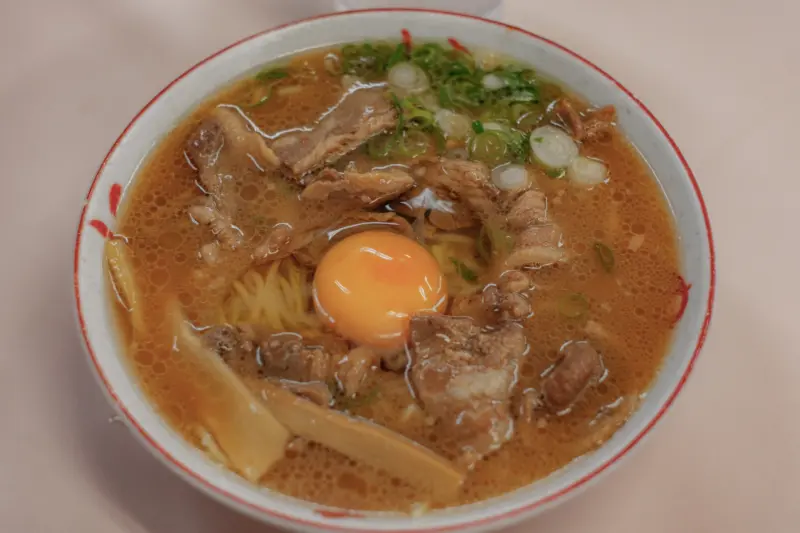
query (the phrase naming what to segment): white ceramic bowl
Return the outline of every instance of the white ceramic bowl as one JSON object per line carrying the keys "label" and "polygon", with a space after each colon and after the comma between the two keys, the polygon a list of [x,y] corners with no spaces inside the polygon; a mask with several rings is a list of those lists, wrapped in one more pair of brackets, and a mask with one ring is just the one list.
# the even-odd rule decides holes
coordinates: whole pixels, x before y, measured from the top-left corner
{"label": "white ceramic bowl", "polygon": [[[529,517],[566,499],[620,461],[662,416],[684,384],[701,347],[710,319],[714,290],[714,253],[708,217],[697,183],[675,143],[643,104],[604,71],[558,44],[515,27],[468,16],[420,10],[375,10],[323,16],[279,27],[245,39],[200,62],[171,83],[137,115],[114,144],[92,182],[80,220],[76,241],[74,281],[78,320],[89,356],[104,391],[137,437],[170,468],[216,499],[266,522],[295,529],[325,531],[474,531],[492,529]],[[113,321],[103,271],[103,243],[108,231],[114,232],[117,205],[142,162],[157,142],[198,104],[228,82],[251,72],[261,64],[307,49],[367,39],[399,39],[404,28],[417,40],[454,38],[465,45],[498,50],[532,64],[539,71],[561,81],[596,105],[615,104],[621,127],[651,165],[673,211],[679,235],[683,273],[691,289],[683,318],[676,324],[674,340],[662,369],[639,410],[606,444],[541,481],[501,497],[412,519],[406,516],[338,512],[261,489],[214,465],[161,420],[124,364]]]}

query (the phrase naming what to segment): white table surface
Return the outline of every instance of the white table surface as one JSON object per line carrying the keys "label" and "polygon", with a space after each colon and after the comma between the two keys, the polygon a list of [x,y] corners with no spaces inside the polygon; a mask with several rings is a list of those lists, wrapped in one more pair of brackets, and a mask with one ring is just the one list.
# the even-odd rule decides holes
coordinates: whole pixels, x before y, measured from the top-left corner
{"label": "white table surface", "polygon": [[[655,432],[622,465],[599,484],[555,510],[512,530],[551,533],[800,532],[800,282],[799,219],[800,158],[800,2],[789,0],[605,0],[506,0],[504,19],[551,38],[591,59],[620,80],[648,105],[679,143],[697,176],[709,206],[718,252],[718,296],[710,337],[689,384]],[[160,533],[263,532],[266,528],[215,503],[172,474],[135,441],[121,424],[107,422],[112,413],[89,371],[77,335],[72,312],[72,252],[79,208],[96,168],[121,129],[154,94],[186,68],[230,42],[273,25],[326,10],[329,2],[248,0],[6,0],[0,3],[0,177],[4,202],[0,217],[0,530],[5,533]]]}

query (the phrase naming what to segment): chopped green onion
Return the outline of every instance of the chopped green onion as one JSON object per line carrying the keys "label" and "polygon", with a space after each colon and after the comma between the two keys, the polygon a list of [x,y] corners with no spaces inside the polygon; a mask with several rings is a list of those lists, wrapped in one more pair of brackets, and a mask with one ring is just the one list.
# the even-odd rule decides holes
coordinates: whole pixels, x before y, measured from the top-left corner
{"label": "chopped green onion", "polygon": [[523,190],[529,183],[528,173],[524,165],[508,163],[497,167],[492,170],[491,179],[492,183],[500,190],[507,191]]}
{"label": "chopped green onion", "polygon": [[485,122],[480,124],[482,131],[475,130],[477,134],[472,140],[469,147],[472,158],[479,160],[492,167],[505,163],[514,161],[522,164],[527,158],[529,147],[526,134],[499,122]]}
{"label": "chopped green onion", "polygon": [[534,92],[528,91],[515,91],[509,95],[506,99],[507,101],[516,102],[525,102],[538,103],[538,96]]}
{"label": "chopped green onion", "polygon": [[267,92],[260,99],[254,103],[247,105],[246,107],[251,109],[262,105],[268,101],[271,97],[273,92],[273,85],[269,85],[267,88]]}
{"label": "chopped green onion", "polygon": [[484,132],[484,128],[482,123],[478,120],[476,120],[472,122],[472,128],[474,132],[479,134]]}
{"label": "chopped green onion", "polygon": [[430,141],[428,135],[421,131],[415,129],[413,130],[406,130],[402,136],[398,139],[399,143],[397,147],[397,152],[401,155],[407,157],[417,157],[426,153],[430,146]]}
{"label": "chopped green onion", "polygon": [[490,168],[511,160],[509,152],[509,147],[504,137],[500,132],[493,130],[489,130],[478,134],[474,137],[469,145],[470,158],[486,163]]}
{"label": "chopped green onion", "polygon": [[530,149],[530,145],[527,134],[511,128],[509,128],[505,133],[510,149],[514,156],[514,160],[518,163],[523,163],[527,160]]}
{"label": "chopped green onion", "polygon": [[553,169],[546,169],[545,174],[549,177],[555,179],[562,179],[565,175],[567,171],[563,168],[555,168]]}
{"label": "chopped green onion", "polygon": [[443,107],[447,108],[451,108],[455,106],[455,105],[451,98],[450,98],[448,90],[445,86],[441,86],[438,92],[439,100],[439,104]]}
{"label": "chopped green onion", "polygon": [[450,256],[450,260],[455,267],[457,272],[464,280],[469,282],[473,282],[477,280],[477,274],[468,267],[461,261]]}
{"label": "chopped green onion", "polygon": [[267,81],[281,79],[289,76],[288,70],[281,68],[272,68],[270,69],[264,70],[255,75],[255,79],[262,82]]}
{"label": "chopped green onion", "polygon": [[569,293],[561,298],[558,303],[559,312],[563,315],[569,318],[580,318],[586,315],[589,309],[589,303],[585,296],[581,293]]}
{"label": "chopped green onion", "polygon": [[400,107],[402,111],[403,119],[406,124],[411,124],[421,129],[427,129],[434,125],[435,120],[434,115],[431,111],[423,107],[416,98],[411,97],[400,100]]}
{"label": "chopped green onion", "polygon": [[514,236],[505,230],[499,222],[493,221],[489,221],[481,227],[476,244],[478,255],[488,263],[491,262],[493,255],[504,255],[508,253],[513,249],[515,241]]}
{"label": "chopped green onion", "polygon": [[514,124],[518,123],[521,119],[532,111],[532,107],[527,104],[523,103],[513,103],[509,108],[509,117]]}
{"label": "chopped green onion", "polygon": [[472,123],[467,115],[455,112],[445,108],[441,108],[436,111],[434,117],[439,131],[447,138],[462,140],[466,139],[472,133]]}
{"label": "chopped green onion", "polygon": [[344,73],[368,79],[374,79],[382,77],[388,68],[389,60],[393,58],[397,49],[397,45],[385,43],[377,43],[373,44],[368,42],[357,45],[350,44],[343,47],[341,51],[342,61],[342,69]]}
{"label": "chopped green onion", "polygon": [[368,156],[374,159],[385,159],[391,156],[412,157],[417,157],[426,153],[430,147],[430,139],[428,135],[422,131],[415,129],[402,131],[399,135],[381,135],[371,138],[366,144],[366,151]]}
{"label": "chopped green onion", "polygon": [[436,147],[437,154],[441,154],[445,152],[446,148],[446,140],[444,135],[440,129],[433,129],[432,133]]}
{"label": "chopped green onion", "polygon": [[599,242],[595,242],[594,247],[597,254],[599,260],[605,271],[610,273],[614,269],[615,263],[615,257],[612,249],[603,243]]}
{"label": "chopped green onion", "polygon": [[389,58],[387,62],[387,68],[390,68],[399,63],[406,60],[407,56],[406,47],[404,43],[399,43],[392,54]]}
{"label": "chopped green onion", "polygon": [[573,183],[588,188],[604,183],[607,179],[608,175],[608,170],[605,164],[601,161],[583,156],[577,156],[569,165],[566,170],[567,176]]}
{"label": "chopped green onion", "polygon": [[418,66],[410,62],[402,61],[397,63],[388,70],[387,79],[390,86],[405,95],[412,94],[420,94],[426,92],[430,87],[430,81],[425,71]]}
{"label": "chopped green onion", "polygon": [[487,92],[479,82],[468,78],[456,77],[458,78],[451,78],[445,82],[442,87],[446,92],[447,98],[457,106],[461,107],[474,108],[482,106],[487,100]]}
{"label": "chopped green onion", "polygon": [[541,137],[542,141],[529,143],[535,160],[546,169],[558,169],[565,168],[578,156],[579,148],[573,139],[564,131],[552,125],[546,125],[537,128],[531,132],[531,138],[534,139]]}
{"label": "chopped green onion", "polygon": [[[523,131],[530,131],[536,128],[542,121],[545,115],[545,108],[540,104],[524,104],[518,103],[512,105],[512,118],[517,128]],[[515,108],[518,112],[513,112]]]}
{"label": "chopped green onion", "polygon": [[393,149],[395,138],[390,135],[380,135],[370,139],[366,144],[366,151],[368,156],[374,159],[382,159],[387,158]]}
{"label": "chopped green onion", "polygon": [[434,43],[427,43],[423,45],[415,48],[411,51],[411,60],[421,67],[427,70],[431,70],[436,66],[440,64],[445,57],[444,54],[445,50],[441,45]]}
{"label": "chopped green onion", "polygon": [[398,115],[398,120],[395,131],[395,135],[400,136],[405,126],[403,110],[401,103],[395,93],[390,93],[392,101],[397,111]]}

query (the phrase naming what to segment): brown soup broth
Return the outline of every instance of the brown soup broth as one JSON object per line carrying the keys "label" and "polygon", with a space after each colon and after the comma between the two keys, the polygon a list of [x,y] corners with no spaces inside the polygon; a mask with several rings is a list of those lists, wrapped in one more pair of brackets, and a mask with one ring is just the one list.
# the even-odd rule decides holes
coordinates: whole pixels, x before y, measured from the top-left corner
{"label": "brown soup broth", "polygon": [[[602,444],[629,415],[656,375],[669,345],[676,304],[678,261],[676,234],[662,193],[644,161],[621,134],[614,130],[609,141],[585,146],[585,154],[607,163],[610,181],[589,190],[571,186],[568,180],[548,177],[533,165],[527,165],[548,197],[550,215],[564,230],[564,243],[573,253],[570,261],[537,270],[532,301],[534,314],[524,326],[531,349],[519,374],[519,388],[535,387],[540,375],[557,361],[560,347],[570,340],[590,338],[604,359],[608,378],[584,395],[568,416],[552,416],[533,424],[517,421],[513,439],[477,465],[468,476],[460,499],[447,505],[470,503],[505,493],[540,479]],[[175,293],[196,325],[209,326],[220,322],[220,307],[233,282],[251,267],[250,253],[276,223],[312,218],[319,214],[297,199],[300,188],[277,175],[265,175],[244,164],[237,174],[238,203],[235,218],[246,242],[214,267],[205,265],[197,253],[208,237],[186,214],[187,205],[202,197],[195,170],[184,153],[185,140],[215,105],[237,105],[268,135],[311,124],[343,95],[340,76],[328,74],[323,63],[328,50],[295,57],[288,65],[306,74],[281,83],[266,102],[253,108],[246,105],[259,98],[259,81],[239,80],[198,107],[159,143],[127,192],[117,232],[129,243],[147,334],[133,341],[124,311],[118,305],[118,322],[128,348],[124,351],[145,392],[171,426],[200,448],[196,414],[205,392],[194,386],[180,362],[173,357],[170,334],[164,324],[165,297]],[[409,485],[351,460],[313,442],[303,449],[291,451],[263,480],[263,485],[297,498],[349,509],[408,511],[422,498]],[[451,458],[454,451],[436,426],[402,416],[412,399],[404,376],[381,371],[366,388],[380,391],[374,399],[348,406],[352,414],[376,421]],[[586,308],[578,316],[566,317],[561,308],[564,296],[580,294]],[[614,271],[606,273],[594,247],[599,241],[614,251]],[[361,151],[342,158],[337,168],[352,160],[360,167],[377,165]],[[572,94],[572,101],[586,104]]]}

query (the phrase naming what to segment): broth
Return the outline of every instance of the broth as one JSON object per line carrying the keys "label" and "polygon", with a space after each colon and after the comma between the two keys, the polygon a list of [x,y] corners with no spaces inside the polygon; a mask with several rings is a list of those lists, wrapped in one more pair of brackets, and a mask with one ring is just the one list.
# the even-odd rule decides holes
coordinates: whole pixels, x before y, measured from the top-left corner
{"label": "broth", "polygon": [[[525,295],[532,315],[514,322],[522,326],[528,347],[515,374],[514,398],[530,387],[540,392],[543,380],[563,358],[565,343],[588,340],[601,355],[605,373],[562,414],[538,408],[531,422],[519,415],[513,402],[513,436],[469,467],[463,485],[456,498],[440,501],[411,484],[315,442],[296,441],[259,482],[267,487],[297,498],[346,509],[401,511],[465,504],[503,494],[544,477],[605,442],[632,413],[658,371],[668,347],[678,307],[678,263],[676,235],[660,189],[636,151],[615,127],[603,140],[579,143],[582,156],[604,162],[609,179],[592,187],[582,187],[535,162],[526,154],[523,162],[533,187],[547,197],[547,216],[561,228],[561,247],[568,252],[568,260],[521,269],[534,285]],[[250,271],[266,278],[275,261],[254,264],[253,251],[283,223],[298,228],[325,224],[336,199],[313,203],[300,198],[303,186],[283,169],[262,171],[252,158],[235,161],[226,170],[225,195],[232,208],[228,213],[242,237],[235,249],[205,248],[216,237],[186,211],[207,193],[198,177],[197,163],[187,152],[186,143],[217,106],[224,105],[252,121],[271,143],[298,128],[309,127],[339,102],[345,92],[339,68],[348,68],[341,48],[295,56],[275,74],[237,81],[202,104],[159,143],[126,194],[117,235],[124,239],[138,296],[135,305],[144,327],[131,327],[131,311],[114,300],[129,362],[147,395],[170,425],[201,449],[209,449],[208,433],[202,431],[202,414],[209,404],[209,392],[198,384],[185,358],[177,357],[167,315],[168,298],[175,294],[190,321],[199,329],[225,323],[236,313],[232,286]],[[409,372],[391,372],[376,361],[353,398],[333,384],[334,409],[370,420],[407,437],[458,464],[462,445],[422,405]],[[377,157],[369,150],[382,147],[375,140],[338,158],[331,166],[338,170],[362,171],[396,165],[401,169],[432,161],[440,154],[476,147],[469,145],[490,120],[476,124],[485,108],[456,108],[474,122],[466,141],[439,139],[437,131],[421,130],[429,141],[419,153],[397,152]],[[448,256],[441,266],[450,287],[450,301],[474,284],[494,284],[497,270],[472,251],[462,261]],[[524,127],[516,122],[522,133],[552,122],[569,133],[569,123],[554,111],[554,101],[566,98],[587,117],[587,104],[564,88],[537,78],[540,102],[525,109],[542,116]],[[247,357],[226,362],[245,379],[263,379],[265,370]],[[426,226],[432,235],[452,233],[474,242],[484,238],[481,223],[451,233]],[[312,269],[291,258],[274,270],[295,268],[311,291]],[[312,328],[318,328],[310,299],[303,302]],[[322,332],[350,348],[356,345],[323,327]],[[427,249],[440,242],[432,237],[422,240]],[[392,212],[382,202],[372,211]],[[216,263],[208,263],[208,254],[216,255]],[[362,72],[362,82],[375,82]],[[408,220],[415,232],[417,217]]]}

